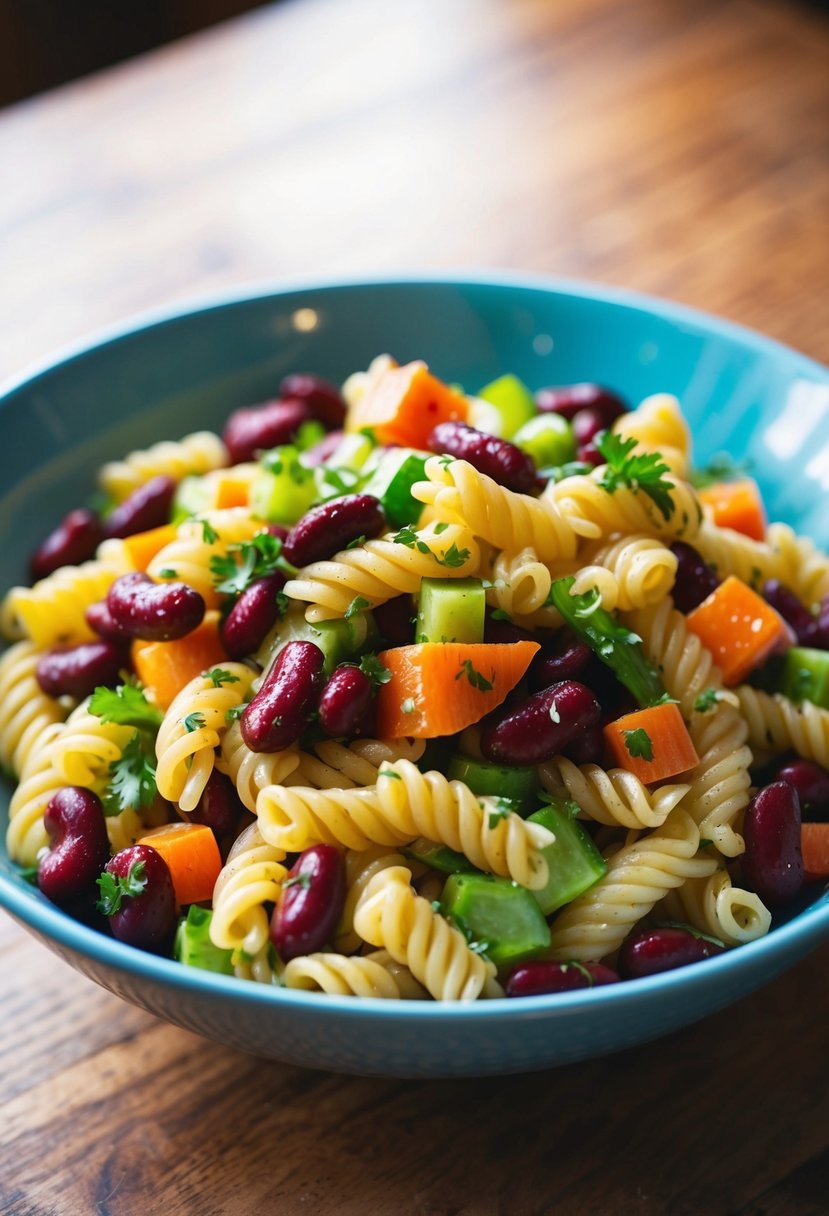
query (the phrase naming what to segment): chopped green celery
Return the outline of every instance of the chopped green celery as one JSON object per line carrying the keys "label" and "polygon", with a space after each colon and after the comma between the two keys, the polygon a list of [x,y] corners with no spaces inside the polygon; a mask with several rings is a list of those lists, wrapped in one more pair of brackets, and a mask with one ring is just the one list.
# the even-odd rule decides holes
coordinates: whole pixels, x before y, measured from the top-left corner
{"label": "chopped green celery", "polygon": [[476,429],[500,438],[505,438],[505,421],[502,414],[495,405],[478,397],[467,397],[467,410],[466,423]]}
{"label": "chopped green celery", "polygon": [[573,900],[591,887],[606,873],[607,865],[587,832],[573,816],[571,810],[578,810],[575,804],[562,800],[554,804],[546,805],[528,817],[528,822],[538,823],[553,832],[556,841],[540,850],[548,863],[549,873],[548,882],[544,888],[532,892],[542,912],[546,916]]}
{"label": "chopped green celery", "polygon": [[186,919],[179,922],[174,945],[174,958],[184,965],[228,975],[233,975],[232,950],[216,947],[210,939],[209,930],[213,914],[211,910],[195,905],[190,905]]}
{"label": "chopped green celery", "polygon": [[424,468],[428,455],[414,449],[393,448],[384,452],[370,476],[362,486],[361,492],[372,495],[379,499],[383,507],[389,527],[399,529],[408,524],[418,523],[424,505],[412,497],[411,488],[416,482],[425,480]]}
{"label": "chopped green celery", "polygon": [[575,459],[576,451],[576,443],[572,428],[568,420],[556,413],[545,413],[533,417],[521,427],[512,437],[512,442],[530,456],[537,467],[550,466],[562,466]]}
{"label": "chopped green celery", "polygon": [[477,396],[495,407],[502,419],[502,427],[501,436],[508,439],[537,413],[533,395],[524,383],[512,374],[505,374],[478,391]]}
{"label": "chopped green celery", "polygon": [[311,624],[305,618],[303,607],[298,605],[291,608],[276,624],[264,640],[256,656],[263,669],[268,670],[279,651],[290,641],[309,641],[318,646],[325,656],[325,674],[330,675],[338,664],[357,658],[376,645],[380,638],[371,612],[356,612],[349,619],[342,618]]}
{"label": "chopped green celery", "polygon": [[514,801],[519,812],[525,815],[537,805],[539,785],[535,768],[531,766],[505,766],[456,754],[451,757],[447,770],[447,777],[464,782],[476,795],[501,797]]}
{"label": "chopped green celery", "polygon": [[420,585],[418,611],[415,632],[416,642],[446,642],[483,643],[485,612],[485,593],[481,579],[445,579],[423,578]]}
{"label": "chopped green celery", "polygon": [[508,966],[536,956],[550,945],[550,931],[539,905],[531,892],[508,879],[484,874],[453,874],[447,879],[441,899],[441,910],[460,930],[472,946],[498,966]]}
{"label": "chopped green celery", "polygon": [[179,483],[174,494],[171,511],[171,522],[177,524],[205,510],[208,506],[209,488],[202,476],[196,475],[191,475],[183,478]]}
{"label": "chopped green celery", "polygon": [[260,462],[261,466],[252,484],[250,500],[253,516],[268,521],[292,526],[311,507],[318,495],[314,470],[308,468],[300,461],[298,449],[293,445],[283,445],[265,453]]}
{"label": "chopped green celery", "polygon": [[295,445],[303,452],[312,448],[324,438],[327,432],[323,424],[315,419],[309,419],[300,425],[294,439]]}
{"label": "chopped green celery", "polygon": [[574,581],[573,575],[553,581],[550,594],[553,604],[573,630],[615,674],[643,708],[657,704],[667,699],[668,695],[658,671],[646,657],[639,637],[628,630],[613,616],[598,604],[598,593],[593,590],[574,596],[569,593]]}
{"label": "chopped green celery", "polygon": [[355,472],[361,472],[372,453],[375,449],[375,445],[369,436],[363,433],[345,433],[332,453],[327,463],[335,468],[345,468]]}
{"label": "chopped green celery", "polygon": [[807,700],[822,708],[829,709],[829,652],[812,648],[793,646],[784,655],[780,690],[785,696],[798,703]]}
{"label": "chopped green celery", "polygon": [[447,874],[468,873],[481,873],[466,857],[463,853],[457,852],[445,845],[422,838],[418,838],[401,850],[405,856],[421,862],[431,868]]}

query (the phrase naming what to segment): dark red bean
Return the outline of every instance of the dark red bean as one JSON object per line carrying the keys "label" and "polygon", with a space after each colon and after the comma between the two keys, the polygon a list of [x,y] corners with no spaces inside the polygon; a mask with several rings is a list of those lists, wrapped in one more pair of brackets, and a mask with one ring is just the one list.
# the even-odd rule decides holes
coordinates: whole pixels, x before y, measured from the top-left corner
{"label": "dark red bean", "polygon": [[575,681],[563,681],[531,696],[510,710],[492,715],[481,733],[480,746],[485,759],[508,765],[529,765],[543,762],[559,752],[581,733],[596,724],[600,717],[600,707],[589,688]]}
{"label": "dark red bean", "polygon": [[822,602],[804,641],[807,646],[817,649],[829,650],[829,596],[825,596]]}
{"label": "dark red bean", "polygon": [[324,655],[320,649],[312,643],[304,641],[291,641],[282,648],[258,691],[246,708],[240,719],[241,732],[247,746],[254,752],[273,752],[283,750],[295,742],[306,728],[318,703],[323,680]]}
{"label": "dark red bean", "polygon": [[50,696],[56,697],[67,695],[80,699],[90,695],[98,685],[113,687],[118,683],[120,671],[125,661],[124,646],[106,640],[81,643],[72,647],[51,649],[39,657],[36,668],[36,678],[43,692]]}
{"label": "dark red bean", "polygon": [[816,619],[792,591],[775,578],[765,581],[762,590],[763,597],[794,630],[800,645],[812,645],[810,639],[814,632]]}
{"label": "dark red bean", "polygon": [[330,736],[350,738],[369,735],[372,731],[374,716],[374,685],[370,678],[355,666],[343,665],[336,669],[323,689],[319,704],[319,724]]}
{"label": "dark red bean", "polygon": [[604,734],[600,725],[596,725],[578,735],[565,747],[564,752],[567,758],[577,765],[592,764],[603,765],[606,749]]}
{"label": "dark red bean", "polygon": [[596,445],[595,441],[592,440],[578,446],[576,457],[578,462],[595,467],[598,467],[606,463],[606,458]]}
{"label": "dark red bean", "polygon": [[265,530],[271,535],[275,536],[279,539],[283,541],[287,538],[288,532],[287,528],[279,524],[269,524]]}
{"label": "dark red bean", "polygon": [[209,778],[197,805],[188,817],[193,822],[205,825],[211,829],[217,837],[227,836],[235,830],[245,809],[239,798],[233,783],[228,777],[214,769]]}
{"label": "dark red bean", "polygon": [[536,641],[534,634],[529,630],[515,624],[509,620],[494,618],[488,613],[485,619],[484,628],[484,642],[491,644],[501,643],[508,644],[523,640]]}
{"label": "dark red bean", "polygon": [[483,474],[491,478],[500,485],[515,492],[530,493],[535,490],[537,474],[534,462],[527,454],[513,444],[459,422],[444,422],[434,428],[428,438],[427,445],[432,452],[449,455],[466,461]]}
{"label": "dark red bean", "polygon": [[590,647],[569,631],[562,631],[550,642],[545,644],[534,658],[528,673],[529,685],[534,691],[544,689],[557,682],[576,678],[584,669],[590,661],[592,654]]}
{"label": "dark red bean", "polygon": [[313,411],[307,403],[295,401],[275,401],[252,407],[244,407],[233,412],[226,422],[222,437],[228,451],[231,465],[254,459],[257,453],[279,445],[290,443],[303,423],[313,419]]}
{"label": "dark red bean", "polygon": [[607,425],[603,412],[591,406],[580,410],[574,415],[571,423],[574,437],[578,446],[589,444],[593,440],[603,431],[607,429]]}
{"label": "dark red bean", "polygon": [[829,818],[829,772],[815,762],[799,758],[788,762],[778,767],[774,780],[786,782],[794,788],[797,792],[802,814],[806,817],[824,819]]}
{"label": "dark red bean", "polygon": [[201,624],[205,611],[205,601],[197,591],[185,583],[177,582],[156,584],[145,574],[136,572],[122,576],[113,583],[107,595],[106,607],[115,624],[131,637],[154,641],[170,641],[184,636]]}
{"label": "dark red bean", "polygon": [[295,399],[310,407],[314,416],[328,429],[337,429],[343,426],[346,410],[345,403],[338,388],[329,382],[311,373],[291,373],[282,380],[279,390],[280,399]]}
{"label": "dark red bean", "polygon": [[373,609],[374,620],[382,638],[392,646],[401,646],[414,642],[415,624],[415,611],[411,596],[404,594],[391,599]]}
{"label": "dark red bean", "polygon": [[309,467],[317,467],[327,462],[339,446],[344,434],[342,430],[330,431],[322,440],[303,453],[303,463]]}
{"label": "dark red bean", "polygon": [[88,607],[85,612],[85,618],[88,625],[101,637],[109,641],[120,643],[129,642],[130,635],[112,618],[105,600],[96,602]]}
{"label": "dark red bean", "polygon": [[318,951],[329,943],[335,931],[344,907],[346,892],[345,864],[340,851],[332,845],[320,844],[306,849],[295,862],[283,887],[283,894],[272,915],[270,937],[277,952],[283,961]]}
{"label": "dark red bean", "polygon": [[784,780],[765,786],[754,796],[746,812],[744,822],[745,852],[742,859],[744,872],[749,885],[765,903],[774,906],[787,903],[797,895],[805,881],[800,839],[801,811],[797,791]]}
{"label": "dark red bean", "polygon": [[104,538],[104,529],[97,515],[89,509],[81,508],[71,511],[36,550],[30,561],[30,569],[33,580],[40,580],[60,567],[79,564],[93,557],[98,546]]}
{"label": "dark red bean", "polygon": [[684,542],[676,541],[669,547],[678,559],[676,579],[672,594],[677,608],[684,613],[689,613],[707,598],[719,585],[720,581],[715,572],[703,559],[696,549]]}
{"label": "dark red bean", "polygon": [[281,573],[277,572],[255,581],[243,591],[221,626],[222,641],[230,659],[241,659],[255,652],[278,619],[280,611],[277,595],[284,585],[285,579]]}
{"label": "dark red bean", "polygon": [[556,412],[571,421],[579,412],[589,408],[601,413],[605,429],[620,415],[627,412],[628,408],[621,398],[610,390],[594,383],[579,383],[565,386],[552,386],[540,389],[535,396],[536,406],[539,412]]}
{"label": "dark red bean", "polygon": [[302,567],[314,562],[328,559],[354,541],[361,537],[371,538],[383,531],[386,523],[384,511],[379,500],[370,494],[351,494],[322,503],[308,511],[291,529],[283,545],[283,556],[296,567]]}
{"label": "dark red bean", "polygon": [[87,789],[72,786],[61,789],[49,800],[42,818],[49,838],[49,850],[39,859],[38,886],[47,898],[60,906],[71,906],[79,901],[90,901],[97,892],[96,882],[109,857],[109,844],[103,807],[97,795]]}
{"label": "dark red bean", "polygon": [[117,879],[131,880],[138,889],[136,894],[122,894],[117,910],[107,914],[111,931],[117,939],[138,948],[157,953],[166,953],[171,950],[177,924],[177,907],[172,878],[166,862],[157,851],[146,845],[133,845],[116,854],[106,866],[106,871]]}
{"label": "dark red bean", "polygon": [[600,963],[582,963],[533,960],[518,965],[510,972],[505,986],[506,996],[511,997],[525,997],[561,993],[619,982],[619,976],[614,970]]}
{"label": "dark red bean", "polygon": [[687,929],[679,927],[663,927],[639,931],[628,937],[621,947],[618,960],[620,974],[627,979],[641,978],[698,962],[723,952],[723,946]]}
{"label": "dark red bean", "polygon": [[173,499],[176,489],[176,483],[172,477],[165,475],[158,475],[137,489],[113,510],[106,521],[106,537],[125,538],[141,532],[162,526],[169,521]]}

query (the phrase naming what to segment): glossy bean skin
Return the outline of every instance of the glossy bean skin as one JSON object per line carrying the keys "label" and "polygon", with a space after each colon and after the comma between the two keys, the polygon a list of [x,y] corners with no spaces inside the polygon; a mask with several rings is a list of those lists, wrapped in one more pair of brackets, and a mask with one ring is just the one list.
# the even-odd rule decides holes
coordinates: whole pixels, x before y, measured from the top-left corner
{"label": "glossy bean skin", "polygon": [[606,748],[605,741],[601,725],[597,725],[577,735],[564,749],[565,756],[579,766],[586,764],[597,764],[604,767]]}
{"label": "glossy bean skin", "polygon": [[776,772],[773,780],[786,782],[796,790],[802,814],[812,820],[829,818],[829,771],[812,761],[798,758],[781,765]]}
{"label": "glossy bean skin", "polygon": [[208,780],[197,805],[188,817],[193,822],[207,826],[220,838],[234,832],[245,809],[239,798],[233,783],[227,776],[214,769]]}
{"label": "glossy bean skin", "polygon": [[294,958],[317,951],[329,943],[334,934],[344,907],[346,892],[345,867],[342,855],[336,847],[328,844],[318,844],[305,850],[293,865],[288,878],[283,885],[283,893],[272,915],[270,936],[274,946],[281,959],[286,962]]}
{"label": "glossy bean skin", "polygon": [[284,585],[285,579],[281,573],[276,572],[253,582],[243,591],[223,622],[220,630],[223,644],[230,658],[241,659],[257,651],[265,637],[276,622],[280,613],[277,595]]}
{"label": "glossy bean skin", "polygon": [[603,431],[607,429],[607,423],[601,410],[591,407],[587,407],[578,411],[574,415],[571,424],[578,448],[591,442]]}
{"label": "glossy bean skin", "polygon": [[201,624],[205,611],[205,602],[202,596],[189,585],[179,582],[157,584],[144,574],[136,572],[121,577],[114,582],[107,595],[106,606],[111,617],[122,630],[131,637],[151,641],[170,641],[184,636]]}
{"label": "glossy bean skin", "polygon": [[119,680],[119,673],[125,661],[124,646],[103,639],[99,641],[85,642],[72,647],[50,649],[39,657],[36,668],[36,678],[41,688],[47,695],[55,697],[66,695],[81,699],[91,694],[97,686],[115,687]]}
{"label": "glossy bean skin", "polygon": [[537,474],[534,462],[528,455],[512,443],[478,430],[463,423],[448,421],[440,424],[433,429],[427,441],[428,449],[438,454],[446,454],[466,461],[483,474],[493,479],[498,484],[517,493],[533,493],[536,488]]}
{"label": "glossy bean skin", "polygon": [[382,638],[391,646],[400,646],[413,643],[415,634],[415,616],[416,612],[411,596],[402,594],[376,606],[373,610],[374,619]]}
{"label": "glossy bean skin", "polygon": [[97,548],[104,538],[104,529],[97,515],[89,509],[80,508],[70,512],[57,527],[41,544],[30,559],[30,573],[35,581],[46,577],[57,569],[69,565],[78,565],[94,557]]}
{"label": "glossy bean skin", "polygon": [[683,541],[676,541],[669,546],[671,551],[677,557],[678,563],[675,583],[672,594],[676,606],[682,613],[689,613],[706,599],[719,585],[720,581],[713,569],[706,563],[696,549]]}
{"label": "glossy bean skin", "polygon": [[765,582],[762,589],[762,594],[765,599],[793,629],[800,645],[810,646],[816,619],[800,601],[796,595],[777,579],[770,579]]}
{"label": "glossy bean skin", "polygon": [[312,713],[317,707],[323,682],[324,655],[320,649],[311,642],[293,641],[287,643],[279,653],[259,690],[241,715],[240,722],[241,733],[247,746],[253,751],[270,753],[283,750],[296,742],[309,723]]}
{"label": "glossy bean skin", "polygon": [[745,852],[742,859],[743,869],[748,883],[764,902],[772,906],[784,905],[795,897],[803,886],[804,872],[800,840],[801,812],[797,791],[784,780],[764,786],[753,798],[746,812],[744,822]]}
{"label": "glossy bean skin", "polygon": [[106,601],[102,600],[90,605],[85,612],[85,619],[90,628],[102,638],[115,643],[126,643],[130,640],[130,636],[112,617],[107,607]]}
{"label": "glossy bean skin", "polygon": [[372,538],[384,530],[386,523],[384,511],[378,499],[368,494],[350,494],[320,504],[310,509],[290,530],[283,544],[283,556],[297,568],[319,561],[326,560],[361,537]]}
{"label": "glossy bean skin", "polygon": [[343,430],[335,430],[330,432],[314,446],[305,451],[302,462],[309,467],[317,467],[328,461],[339,446],[344,434]]}
{"label": "glossy bean skin", "polygon": [[176,490],[176,483],[172,477],[165,475],[158,475],[137,489],[113,510],[106,522],[106,537],[123,538],[164,525],[169,521],[173,498]]}
{"label": "glossy bean skin", "polygon": [[177,924],[177,907],[172,878],[166,862],[156,850],[146,845],[133,845],[119,852],[106,864],[106,871],[117,877],[127,878],[131,870],[139,863],[143,863],[143,890],[137,895],[123,895],[119,910],[108,917],[110,929],[118,940],[147,951],[166,954],[171,950]]}
{"label": "glossy bean skin", "polygon": [[578,383],[565,386],[552,386],[540,389],[535,396],[536,406],[539,412],[555,412],[572,421],[577,413],[587,409],[595,410],[601,416],[605,430],[620,415],[627,412],[627,406],[620,397],[608,389],[594,383]]}
{"label": "glossy bean skin", "polygon": [[283,400],[297,400],[312,411],[312,416],[330,430],[342,429],[345,418],[345,403],[338,388],[329,382],[311,373],[293,373],[286,376],[282,381],[279,388],[279,397]]}
{"label": "glossy bean skin", "polygon": [[292,441],[302,424],[315,418],[312,409],[303,401],[271,401],[258,406],[240,408],[231,414],[224,427],[222,438],[228,451],[231,465],[256,459],[257,453]]}
{"label": "glossy bean skin", "polygon": [[533,660],[528,675],[530,686],[534,691],[541,690],[561,680],[574,679],[582,672],[590,661],[592,654],[590,647],[567,630],[563,630],[549,643],[545,644]]}
{"label": "glossy bean skin", "polygon": [[333,737],[355,738],[371,734],[373,725],[374,687],[372,680],[355,666],[341,665],[335,670],[322,691],[319,703],[319,721],[323,730]]}
{"label": "glossy bean skin", "polygon": [[518,965],[510,972],[505,986],[506,996],[515,998],[562,993],[619,982],[619,975],[612,969],[600,963],[588,963],[580,964],[539,960],[533,960]]}
{"label": "glossy bean skin", "polygon": [[45,809],[43,820],[49,839],[49,850],[41,857],[38,872],[38,886],[45,896],[57,905],[71,907],[79,903],[91,904],[97,892],[96,880],[108,861],[110,852],[103,805],[95,793],[80,787],[65,787],[53,795]]}
{"label": "glossy bean skin", "polygon": [[723,953],[725,947],[687,929],[679,927],[657,927],[636,932],[627,938],[620,949],[618,960],[620,974],[626,979],[640,978],[685,966]]}
{"label": "glossy bean skin", "polygon": [[496,711],[483,728],[480,739],[481,751],[486,759],[506,765],[529,765],[544,762],[562,750],[580,734],[598,723],[602,710],[589,688],[575,681],[567,680],[557,683],[503,712]]}

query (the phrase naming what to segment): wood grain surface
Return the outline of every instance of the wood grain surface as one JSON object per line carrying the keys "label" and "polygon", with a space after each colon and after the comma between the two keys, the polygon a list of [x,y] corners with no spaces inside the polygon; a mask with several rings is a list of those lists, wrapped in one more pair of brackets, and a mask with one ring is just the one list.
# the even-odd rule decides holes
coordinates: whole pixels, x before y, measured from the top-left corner
{"label": "wood grain surface", "polygon": [[[415,268],[506,267],[600,279],[666,295],[764,330],[822,360],[829,360],[829,26],[821,10],[778,0],[292,0],[0,114],[0,377],[15,375],[62,346],[139,311],[229,285]],[[526,1077],[427,1083],[341,1078],[255,1061],[158,1022],[90,985],[4,918],[0,922],[0,1212],[17,1216],[244,1216],[248,1213],[343,1213],[448,1216],[506,1213],[785,1216],[829,1211],[829,946],[750,999],[670,1038],[612,1058]]]}

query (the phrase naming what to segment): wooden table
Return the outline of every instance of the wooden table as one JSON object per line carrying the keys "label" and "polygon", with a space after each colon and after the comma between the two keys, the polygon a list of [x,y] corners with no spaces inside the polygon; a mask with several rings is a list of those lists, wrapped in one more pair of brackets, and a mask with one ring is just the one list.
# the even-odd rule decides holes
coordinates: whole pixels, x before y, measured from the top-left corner
{"label": "wooden table", "polygon": [[[428,267],[496,266],[579,275],[668,295],[760,328],[822,360],[829,360],[829,24],[818,10],[781,0],[638,0],[293,0],[0,114],[0,266],[0,375],[13,374],[65,343],[144,308],[244,282]],[[260,1063],[162,1024],[88,984],[5,919],[0,922],[0,1211],[18,1216],[346,1212],[442,1216],[485,1213],[734,1213],[770,1216],[829,1211],[828,947],[756,996],[674,1037],[616,1057],[534,1076],[464,1082],[418,1083],[342,1078]]]}

